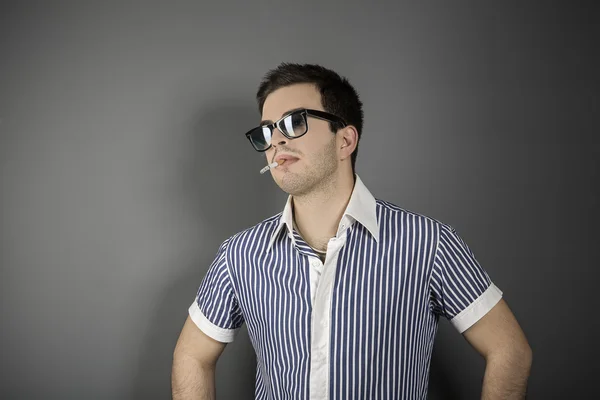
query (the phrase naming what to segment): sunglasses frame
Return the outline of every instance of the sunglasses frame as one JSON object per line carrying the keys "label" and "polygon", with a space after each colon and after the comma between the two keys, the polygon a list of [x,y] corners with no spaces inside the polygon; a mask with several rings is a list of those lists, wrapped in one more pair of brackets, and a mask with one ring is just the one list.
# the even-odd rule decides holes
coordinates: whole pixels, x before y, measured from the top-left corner
{"label": "sunglasses frame", "polygon": [[[275,127],[277,127],[284,136],[290,140],[299,138],[305,135],[309,131],[308,122],[308,116],[334,123],[338,123],[342,125],[340,129],[345,127],[348,125],[342,118],[330,113],[324,111],[311,109],[299,109],[288,113],[283,116],[277,121],[271,124],[258,126],[248,131],[245,135],[250,142],[253,148],[258,152],[264,152],[270,149],[273,143],[270,143],[268,147],[264,149],[257,149],[257,148],[251,138],[251,133],[258,129],[268,128],[272,136]],[[292,137],[285,133],[285,130],[280,129],[280,124],[283,120],[291,115],[300,113],[299,114],[304,115],[306,123],[306,131],[300,135],[294,136]]]}

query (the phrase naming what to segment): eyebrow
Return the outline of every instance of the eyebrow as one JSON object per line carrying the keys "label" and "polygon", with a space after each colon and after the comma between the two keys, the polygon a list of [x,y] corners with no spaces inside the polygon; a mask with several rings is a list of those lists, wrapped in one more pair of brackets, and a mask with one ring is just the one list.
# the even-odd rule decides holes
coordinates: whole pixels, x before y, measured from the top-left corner
{"label": "eyebrow", "polygon": [[[287,111],[284,113],[283,113],[281,118],[290,114],[297,111],[306,109],[306,107],[299,107]],[[273,121],[271,120],[263,120],[260,122],[260,126],[268,125],[273,124]]]}

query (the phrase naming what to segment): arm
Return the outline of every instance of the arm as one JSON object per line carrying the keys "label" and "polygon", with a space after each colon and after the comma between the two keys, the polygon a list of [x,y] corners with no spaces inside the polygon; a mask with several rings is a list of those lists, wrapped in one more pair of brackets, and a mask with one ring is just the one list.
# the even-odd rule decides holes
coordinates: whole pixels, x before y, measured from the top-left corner
{"label": "arm", "polygon": [[505,301],[501,299],[489,312],[463,333],[465,339],[486,359],[486,367],[483,381],[482,400],[503,399],[525,399],[527,384],[532,362],[532,351],[524,334],[513,314]]}
{"label": "arm", "polygon": [[188,316],[183,327],[173,354],[172,379],[172,394],[174,400],[199,399],[216,399],[215,378],[216,364],[226,345],[211,338],[202,332]]}

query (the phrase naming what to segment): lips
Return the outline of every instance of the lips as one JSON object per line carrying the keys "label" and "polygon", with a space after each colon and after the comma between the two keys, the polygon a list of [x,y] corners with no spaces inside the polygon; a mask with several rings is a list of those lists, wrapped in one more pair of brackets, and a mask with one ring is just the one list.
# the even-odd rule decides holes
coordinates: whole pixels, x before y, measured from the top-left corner
{"label": "lips", "polygon": [[295,158],[291,159],[282,159],[278,161],[278,168],[282,168],[287,167],[295,163],[295,162],[299,160]]}
{"label": "lips", "polygon": [[290,155],[280,155],[275,158],[276,163],[277,161],[281,166],[282,162],[284,164],[289,164],[298,160],[298,158]]}

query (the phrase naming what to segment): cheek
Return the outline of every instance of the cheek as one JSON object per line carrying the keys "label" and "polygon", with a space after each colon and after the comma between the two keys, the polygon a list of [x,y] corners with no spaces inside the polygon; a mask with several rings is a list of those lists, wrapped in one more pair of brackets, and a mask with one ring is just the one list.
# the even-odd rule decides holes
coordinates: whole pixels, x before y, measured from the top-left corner
{"label": "cheek", "polygon": [[335,150],[336,148],[336,139],[331,137],[329,141],[324,141],[307,151],[305,159],[310,160],[310,164],[317,165],[329,165],[335,161],[337,157]]}
{"label": "cheek", "polygon": [[336,138],[333,133],[324,127],[324,128],[314,131],[310,138],[307,144],[313,152],[317,152],[322,151],[322,149],[326,147],[328,148],[332,147],[331,142],[334,141],[334,143]]}

